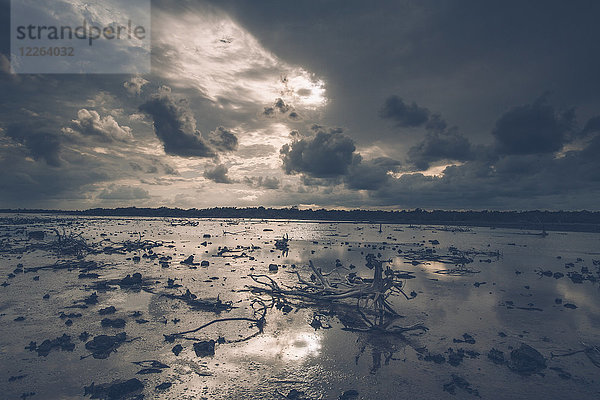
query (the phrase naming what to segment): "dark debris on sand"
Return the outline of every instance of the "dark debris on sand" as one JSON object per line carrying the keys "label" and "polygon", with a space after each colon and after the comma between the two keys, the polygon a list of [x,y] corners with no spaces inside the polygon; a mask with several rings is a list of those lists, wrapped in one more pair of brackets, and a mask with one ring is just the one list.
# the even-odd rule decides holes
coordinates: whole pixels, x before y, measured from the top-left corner
{"label": "dark debris on sand", "polygon": [[123,319],[119,318],[112,319],[108,318],[104,318],[101,322],[101,326],[104,327],[109,327],[116,328],[121,329],[119,328],[124,328],[127,322]]}
{"label": "dark debris on sand", "polygon": [[457,375],[452,374],[450,382],[443,385],[443,390],[453,395],[456,395],[456,390],[459,389],[467,393],[477,397],[481,397],[477,389],[472,388],[469,382],[465,379]]}
{"label": "dark debris on sand", "polygon": [[213,340],[209,340],[207,341],[203,341],[197,342],[193,344],[193,348],[197,357],[199,357],[214,356],[215,352],[215,346],[216,342]]}
{"label": "dark debris on sand", "polygon": [[123,343],[127,340],[127,336],[125,332],[122,332],[118,334],[113,336],[105,335],[101,335],[94,337],[94,339],[85,344],[86,349],[92,352],[92,356],[97,359],[105,359]]}
{"label": "dark debris on sand", "polygon": [[63,351],[74,351],[75,345],[71,340],[71,336],[64,334],[62,336],[51,340],[49,339],[44,340],[38,347],[36,343],[32,341],[26,348],[31,351],[36,351],[40,357],[41,356],[46,357],[54,349],[59,349]]}
{"label": "dark debris on sand", "polygon": [[144,386],[140,380],[135,378],[124,381],[122,380],[117,380],[109,384],[96,385],[93,381],[91,385],[84,388],[84,396],[89,396],[93,399],[111,400],[132,399],[141,399],[145,398],[141,392],[144,388]]}
{"label": "dark debris on sand", "polygon": [[508,365],[512,371],[522,375],[531,375],[540,372],[546,368],[546,360],[541,353],[532,347],[524,343],[522,343],[520,347],[512,351],[510,355],[510,361]]}
{"label": "dark debris on sand", "polygon": [[177,294],[163,293],[161,296],[172,299],[180,300],[186,303],[191,309],[219,313],[223,311],[230,311],[233,307],[231,302],[225,302],[221,301],[218,297],[215,299],[200,299],[188,289],[184,294]]}

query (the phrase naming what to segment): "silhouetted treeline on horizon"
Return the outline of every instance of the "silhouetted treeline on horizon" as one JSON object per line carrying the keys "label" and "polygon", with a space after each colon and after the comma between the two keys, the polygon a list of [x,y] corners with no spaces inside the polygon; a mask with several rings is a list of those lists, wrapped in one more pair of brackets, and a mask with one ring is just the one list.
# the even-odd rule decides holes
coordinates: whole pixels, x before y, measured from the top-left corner
{"label": "silhouetted treeline on horizon", "polygon": [[600,212],[594,211],[457,211],[434,210],[430,211],[420,209],[391,211],[377,210],[342,210],[282,208],[251,207],[253,208],[219,207],[203,209],[186,209],[162,207],[150,208],[127,207],[114,209],[100,208],[73,211],[33,209],[1,209],[1,213],[57,214],[87,216],[144,217],[205,218],[285,219],[290,220],[310,220],[352,222],[366,222],[387,223],[456,225],[502,227],[542,230],[559,230],[600,232]]}

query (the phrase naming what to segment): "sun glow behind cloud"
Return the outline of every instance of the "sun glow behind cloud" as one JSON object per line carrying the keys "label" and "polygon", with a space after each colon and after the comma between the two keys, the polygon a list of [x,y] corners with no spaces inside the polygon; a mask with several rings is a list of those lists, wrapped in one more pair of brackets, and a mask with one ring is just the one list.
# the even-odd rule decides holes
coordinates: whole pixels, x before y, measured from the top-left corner
{"label": "sun glow behind cloud", "polygon": [[[225,166],[231,179],[230,184],[221,184],[207,181],[203,176],[204,169],[210,167],[212,161],[191,159],[167,155],[168,161],[179,173],[182,181],[170,182],[170,193],[188,191],[190,186],[208,186],[211,190],[202,197],[220,199],[225,198],[245,204],[259,201],[268,191],[246,185],[247,178],[268,177],[282,182],[287,179],[281,168],[280,148],[291,140],[290,132],[308,121],[317,121],[327,102],[325,81],[301,66],[289,64],[268,50],[252,35],[226,14],[213,9],[190,9],[183,13],[153,9],[153,74],[172,89],[175,96],[187,99],[195,116],[202,119],[202,111],[197,111],[198,99],[208,99],[215,107],[213,116],[223,113],[220,123],[239,137],[240,151],[219,155],[218,163]],[[275,115],[262,114],[266,107],[273,109],[278,98],[283,100],[286,111],[275,108]],[[147,188],[155,194],[158,188]]]}
{"label": "sun glow behind cloud", "polygon": [[295,76],[286,78],[285,83],[288,90],[283,96],[284,99],[303,106],[310,110],[314,110],[327,104],[325,85],[325,82],[312,76],[306,71],[300,69]]}
{"label": "sun glow behind cloud", "polygon": [[388,174],[394,178],[398,179],[405,175],[415,174],[416,173],[431,177],[443,177],[445,172],[446,168],[453,166],[460,166],[465,163],[459,162],[454,162],[452,163],[447,163],[439,165],[432,166],[424,171],[399,172],[389,172]]}
{"label": "sun glow behind cloud", "polygon": [[176,15],[161,12],[154,27],[154,44],[161,52],[153,64],[157,66],[154,72],[166,79],[173,88],[195,88],[207,98],[217,103],[223,98],[235,109],[237,103],[258,103],[266,105],[281,97],[288,101],[296,102],[298,106],[313,109],[326,104],[325,83],[301,67],[289,65],[267,50],[254,37],[226,15],[211,11],[202,11]]}

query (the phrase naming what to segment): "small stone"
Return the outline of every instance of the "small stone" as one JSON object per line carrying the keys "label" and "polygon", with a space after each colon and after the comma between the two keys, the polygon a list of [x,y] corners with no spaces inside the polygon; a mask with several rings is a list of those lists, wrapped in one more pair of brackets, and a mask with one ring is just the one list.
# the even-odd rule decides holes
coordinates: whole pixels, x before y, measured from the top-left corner
{"label": "small stone", "polygon": [[117,319],[104,318],[101,322],[101,326],[104,327],[121,328],[125,327],[126,323],[124,319],[117,318]]}
{"label": "small stone", "polygon": [[113,314],[116,312],[116,308],[114,306],[110,306],[99,310],[98,313],[101,315],[106,315]]}
{"label": "small stone", "polygon": [[180,354],[183,349],[183,346],[181,344],[177,344],[172,348],[172,352],[177,356]]}
{"label": "small stone", "polygon": [[172,385],[173,384],[169,382],[165,382],[156,386],[155,389],[161,391],[169,389]]}
{"label": "small stone", "polygon": [[341,396],[340,394],[339,400],[351,400],[356,399],[359,395],[358,391],[351,389],[343,392]]}
{"label": "small stone", "polygon": [[546,360],[536,349],[526,344],[522,343],[520,348],[516,349],[511,352],[511,360],[508,367],[513,371],[522,375],[530,375],[537,373],[546,368]]}
{"label": "small stone", "polygon": [[206,341],[202,341],[195,343],[194,343],[193,347],[195,352],[198,357],[213,356],[215,353],[215,346],[216,342],[213,340],[210,340]]}

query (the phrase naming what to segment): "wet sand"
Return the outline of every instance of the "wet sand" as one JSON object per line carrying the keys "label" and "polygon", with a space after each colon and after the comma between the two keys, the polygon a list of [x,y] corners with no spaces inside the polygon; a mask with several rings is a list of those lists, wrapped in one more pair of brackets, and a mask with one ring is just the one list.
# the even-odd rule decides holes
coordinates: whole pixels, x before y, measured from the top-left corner
{"label": "wet sand", "polygon": [[[152,218],[33,217],[13,215],[0,219],[0,315],[0,377],[6,398],[75,399],[84,397],[113,398],[301,399],[480,398],[580,399],[600,396],[599,368],[591,351],[554,357],[600,345],[599,234],[552,232],[545,236],[509,229],[390,225],[350,223]],[[365,265],[369,252],[404,276],[404,290],[411,299],[393,295],[388,299],[401,317],[396,322],[404,327],[422,323],[428,330],[395,335],[345,330],[348,316],[337,313],[337,308],[293,299],[267,309],[262,332],[254,323],[234,318],[254,318],[252,304],[258,295],[247,288],[256,285],[249,274],[266,274],[281,285],[297,286],[296,272],[309,280],[309,259],[326,273],[339,267],[332,275],[341,278],[351,273],[367,279],[372,273]],[[78,254],[56,254],[56,230],[84,240],[94,251]],[[196,328],[217,319],[226,319],[184,337],[167,340],[171,334]],[[286,234],[290,239],[287,250],[276,249],[275,242]],[[113,339],[109,348],[94,348],[108,337]],[[208,342],[208,348],[194,348],[194,344]],[[31,232],[44,231],[43,240]]]}

